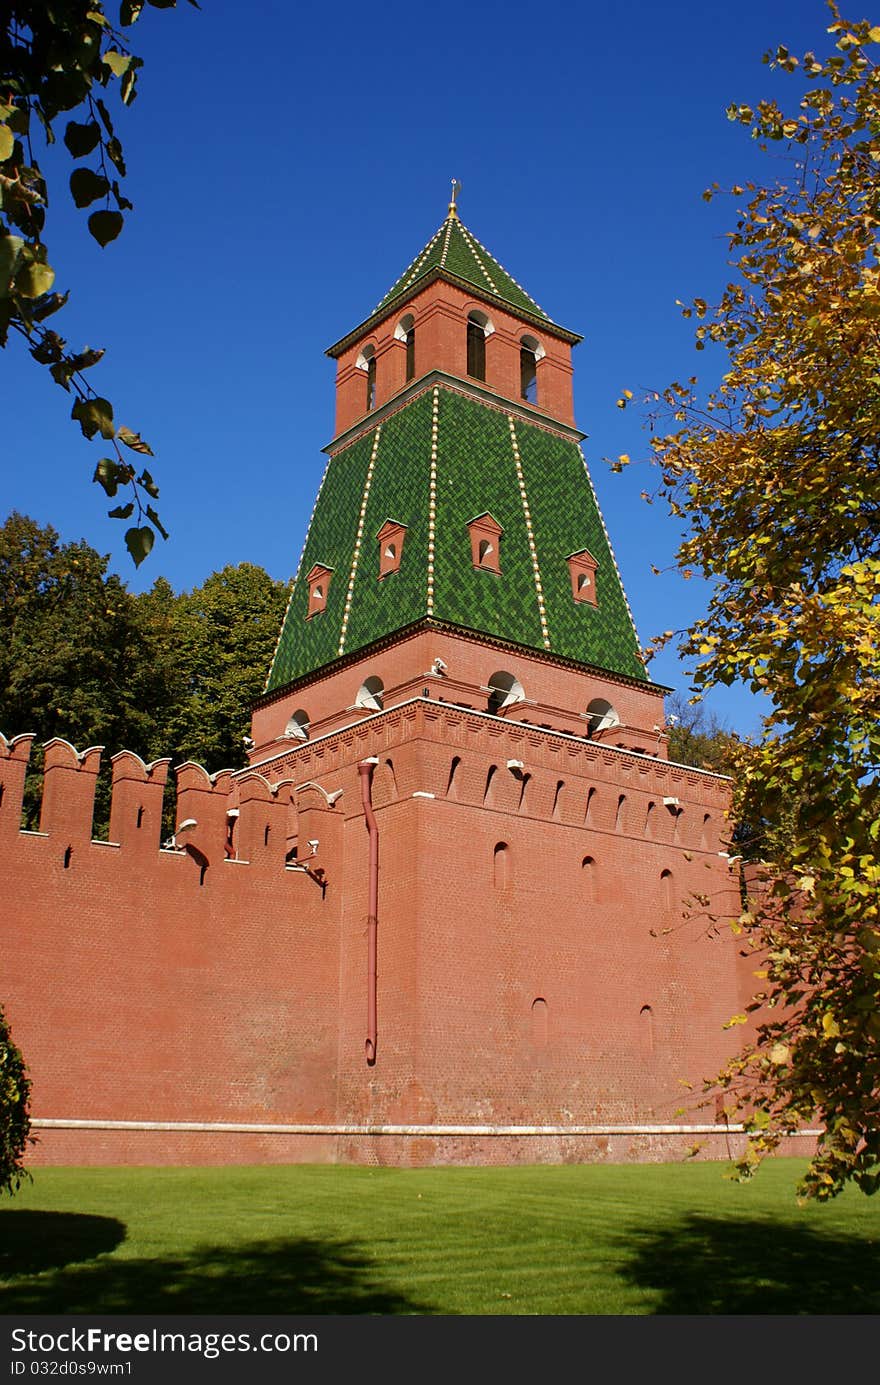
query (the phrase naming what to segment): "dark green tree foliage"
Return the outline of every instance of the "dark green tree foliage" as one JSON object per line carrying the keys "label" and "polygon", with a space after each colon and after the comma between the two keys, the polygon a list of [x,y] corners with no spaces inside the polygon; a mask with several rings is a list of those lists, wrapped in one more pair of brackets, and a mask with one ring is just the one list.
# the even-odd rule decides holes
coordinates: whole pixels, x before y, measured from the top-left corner
{"label": "dark green tree foliage", "polygon": [[245,563],[211,574],[199,588],[169,599],[170,587],[162,580],[139,601],[141,619],[147,624],[168,689],[158,727],[164,750],[178,761],[193,760],[213,769],[241,767],[245,763],[244,740],[250,727],[250,706],[263,689],[288,598],[288,586],[270,578],[262,568]]}
{"label": "dark green tree foliage", "polygon": [[22,1055],[13,1041],[2,1007],[0,1007],[0,1192],[14,1193],[28,1175],[23,1166],[24,1157],[30,1138],[29,1101],[30,1085]]}
{"label": "dark green tree foliage", "polygon": [[733,771],[733,753],[737,738],[725,728],[715,714],[709,711],[703,703],[691,703],[679,694],[673,694],[667,701],[668,751],[670,760],[717,773],[730,775]]}
{"label": "dark green tree foliage", "polygon": [[0,728],[8,735],[32,730],[41,742],[58,735],[81,748],[94,743],[148,754],[152,746],[151,663],[148,638],[138,618],[136,602],[119,578],[107,573],[107,559],[83,542],[62,544],[56,531],[15,513],[0,530]]}
{"label": "dark green tree foliage", "polygon": [[[108,559],[84,543],[62,543],[56,531],[15,513],[0,528],[0,729],[8,736],[33,731],[38,745],[57,735],[80,748],[103,744],[109,754],[128,748],[147,760],[170,755],[176,764],[192,758],[212,770],[242,767],[250,704],[262,691],[287,599],[287,587],[251,564],[225,568],[189,593],[177,595],[163,578],[147,593],[134,597],[119,578],[107,572]],[[96,805],[96,829],[106,826],[109,809],[109,777],[101,776]],[[32,775],[26,805],[27,820],[33,824],[39,805],[39,775]]]}

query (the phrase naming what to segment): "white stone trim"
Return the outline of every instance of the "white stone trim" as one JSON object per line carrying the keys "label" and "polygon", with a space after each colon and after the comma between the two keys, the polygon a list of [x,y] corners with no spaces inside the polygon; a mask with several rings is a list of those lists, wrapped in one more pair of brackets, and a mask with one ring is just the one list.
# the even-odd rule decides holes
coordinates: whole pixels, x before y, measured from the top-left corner
{"label": "white stone trim", "polygon": [[[35,1118],[31,1120],[32,1127],[44,1129],[141,1131],[285,1135],[499,1137],[572,1137],[655,1135],[711,1135],[748,1134],[742,1124],[717,1125],[681,1124],[507,1125],[473,1124],[414,1124],[276,1123]],[[815,1128],[791,1133],[791,1137],[814,1138],[823,1133]]]}
{"label": "white stone trim", "polygon": [[427,578],[426,605],[426,614],[431,617],[434,607],[434,576],[436,517],[437,473],[439,426],[439,388],[435,385],[432,392],[432,418],[428,521]]}
{"label": "white stone trim", "polygon": [[535,581],[543,644],[549,650],[551,645],[545,607],[541,575],[537,554],[532,523],[513,416],[507,415],[518,483],[524,514],[531,558]]}
{"label": "white stone trim", "polygon": [[365,523],[366,511],[382,428],[380,423],[376,429],[362,497],[357,531],[343,615],[337,652],[337,657],[343,654],[352,601],[353,591],[358,565]]}

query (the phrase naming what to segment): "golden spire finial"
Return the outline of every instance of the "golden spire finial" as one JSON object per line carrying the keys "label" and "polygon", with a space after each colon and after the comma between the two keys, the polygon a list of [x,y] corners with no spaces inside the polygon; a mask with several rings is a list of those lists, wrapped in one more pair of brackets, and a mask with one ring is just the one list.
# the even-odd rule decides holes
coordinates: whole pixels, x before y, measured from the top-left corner
{"label": "golden spire finial", "polygon": [[461,190],[461,183],[453,177],[452,186],[451,199],[448,208],[448,214],[451,219],[458,219],[456,203],[456,199]]}

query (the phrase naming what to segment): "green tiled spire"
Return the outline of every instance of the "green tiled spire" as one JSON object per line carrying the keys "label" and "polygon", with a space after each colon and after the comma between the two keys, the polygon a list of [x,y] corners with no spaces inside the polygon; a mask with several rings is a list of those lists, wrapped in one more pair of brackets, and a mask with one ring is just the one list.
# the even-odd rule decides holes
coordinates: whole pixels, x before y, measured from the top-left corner
{"label": "green tiled spire", "polygon": [[[269,692],[420,620],[428,618],[634,678],[646,679],[631,615],[580,448],[574,436],[526,420],[520,408],[505,410],[442,380],[377,422],[329,459],[267,686]],[[500,575],[473,567],[468,522],[487,512],[501,526]],[[596,560],[597,606],[574,600],[567,557],[585,550]],[[406,527],[399,570],[380,579],[378,533],[389,518]],[[325,609],[309,619],[307,575],[316,563],[332,571]]]}
{"label": "green tiled spire", "polygon": [[549,316],[512,277],[460,221],[455,208],[451,206],[447,217],[429,242],[374,309],[372,316],[382,313],[396,298],[414,291],[419,285],[419,281],[435,271],[442,272],[471,285],[482,294],[501,300],[519,311],[551,324]]}

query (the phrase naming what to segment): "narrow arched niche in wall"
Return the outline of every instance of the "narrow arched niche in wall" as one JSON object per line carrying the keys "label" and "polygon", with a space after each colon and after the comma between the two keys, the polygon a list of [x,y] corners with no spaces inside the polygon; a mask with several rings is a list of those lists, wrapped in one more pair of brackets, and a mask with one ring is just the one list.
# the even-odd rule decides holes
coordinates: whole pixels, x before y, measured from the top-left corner
{"label": "narrow arched niche in wall", "polygon": [[625,832],[627,825],[628,808],[626,795],[621,794],[618,799],[615,822],[615,830],[619,832]]}
{"label": "narrow arched niche in wall", "polygon": [[492,806],[494,799],[495,781],[497,777],[497,765],[491,765],[488,770],[484,789],[483,800],[484,806]]}
{"label": "narrow arched niche in wall", "polygon": [[533,1001],[531,1007],[531,1035],[533,1044],[537,1047],[542,1047],[546,1046],[548,1039],[549,1015],[547,1001],[542,997],[536,997]]}
{"label": "narrow arched niche in wall", "polygon": [[462,757],[456,756],[452,758],[446,790],[446,797],[452,799],[457,799],[457,777]]}
{"label": "narrow arched niche in wall", "polygon": [[712,831],[712,821],[710,813],[704,814],[701,832],[701,848],[705,850],[709,849]]}
{"label": "narrow arched niche in wall", "polygon": [[593,825],[596,807],[597,790],[593,786],[588,791],[585,809],[584,824],[587,826]]}
{"label": "narrow arched niche in wall", "polygon": [[668,869],[664,869],[660,876],[661,896],[663,908],[667,913],[672,912],[675,907],[675,887],[673,873]]}
{"label": "narrow arched niche in wall", "polygon": [[653,1054],[655,1041],[654,1030],[654,1019],[652,1007],[648,1005],[642,1005],[639,1015],[639,1045],[644,1056],[649,1056]]}
{"label": "narrow arched niche in wall", "polygon": [[653,800],[647,804],[644,829],[644,836],[649,839],[653,837],[656,806]]}
{"label": "narrow arched niche in wall", "polygon": [[496,844],[493,853],[493,884],[496,890],[502,891],[508,889],[511,883],[511,855],[508,843],[502,841]]}
{"label": "narrow arched niche in wall", "polygon": [[399,795],[393,761],[389,758],[385,758],[377,767],[374,774],[373,796],[376,806],[381,806],[397,799]]}
{"label": "narrow arched niche in wall", "polygon": [[581,864],[581,890],[584,901],[588,903],[595,903],[598,896],[596,862],[592,856],[585,856]]}

